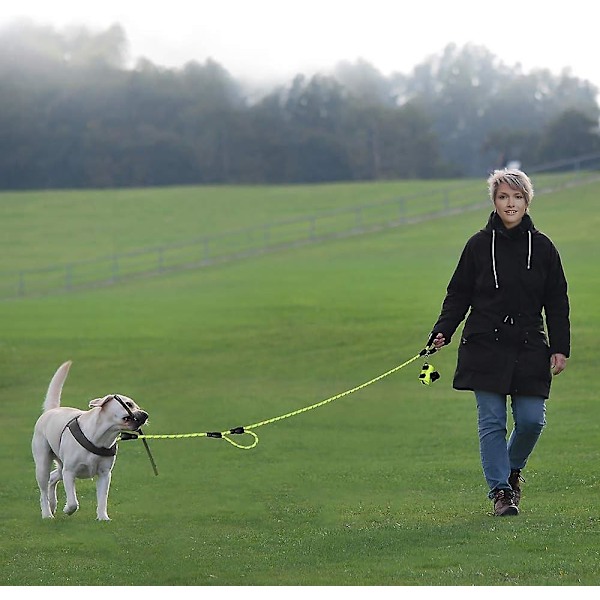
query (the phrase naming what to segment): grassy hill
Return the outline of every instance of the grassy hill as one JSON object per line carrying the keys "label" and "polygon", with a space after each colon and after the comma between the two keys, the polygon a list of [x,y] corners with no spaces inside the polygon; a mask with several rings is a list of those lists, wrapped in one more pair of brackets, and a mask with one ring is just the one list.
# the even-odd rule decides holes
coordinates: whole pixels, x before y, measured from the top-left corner
{"label": "grassy hill", "polygon": [[[599,585],[600,511],[598,507],[600,440],[592,345],[598,319],[596,186],[591,183],[534,198],[532,217],[560,248],[570,285],[574,352],[567,371],[555,380],[548,411],[548,425],[527,468],[522,515],[516,519],[492,519],[479,460],[473,395],[450,389],[456,353],[454,344],[432,358],[443,378],[429,388],[418,383],[419,361],[379,382],[318,409],[259,428],[260,443],[253,450],[238,450],[220,439],[150,440],[160,476],[154,477],[141,442],[121,442],[109,500],[110,523],[95,522],[95,493],[92,481],[79,482],[80,512],[44,523],[40,517],[29,439],[50,377],[63,360],[75,361],[63,392],[63,404],[85,408],[90,399],[113,391],[133,396],[152,416],[145,433],[179,433],[221,430],[278,416],[350,389],[407,360],[423,347],[466,237],[484,225],[488,209],[363,236],[337,240],[203,269],[75,293],[2,302],[0,353],[2,364],[0,420],[4,427],[2,455],[0,582],[11,585]],[[190,237],[197,230],[219,230],[337,208],[406,192],[403,184],[301,187],[282,190],[182,190],[1,194],[2,267],[39,267],[74,255],[87,257]],[[212,194],[207,206],[196,200]]]}

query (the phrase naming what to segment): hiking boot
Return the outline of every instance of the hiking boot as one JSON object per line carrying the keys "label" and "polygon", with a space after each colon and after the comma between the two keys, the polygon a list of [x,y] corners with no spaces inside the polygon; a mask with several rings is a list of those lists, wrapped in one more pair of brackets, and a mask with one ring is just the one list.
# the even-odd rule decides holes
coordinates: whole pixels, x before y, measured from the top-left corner
{"label": "hiking boot", "polygon": [[502,489],[495,491],[493,496],[494,506],[494,516],[509,516],[518,515],[519,509],[515,504],[513,498],[514,495],[512,490]]}
{"label": "hiking boot", "polygon": [[513,491],[513,501],[516,506],[518,506],[520,502],[521,496],[521,488],[520,483],[525,481],[520,474],[520,470],[516,469],[512,469],[508,481]]}

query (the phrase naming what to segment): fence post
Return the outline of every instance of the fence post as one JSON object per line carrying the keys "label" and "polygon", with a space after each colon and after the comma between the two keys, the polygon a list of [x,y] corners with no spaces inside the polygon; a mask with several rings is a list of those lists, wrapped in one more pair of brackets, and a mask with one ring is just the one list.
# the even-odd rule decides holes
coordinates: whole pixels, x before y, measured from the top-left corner
{"label": "fence post", "polygon": [[160,247],[157,250],[157,270],[160,274],[163,270],[164,266],[164,254],[163,249],[164,248]]}
{"label": "fence post", "polygon": [[72,282],[73,278],[72,273],[72,264],[69,264],[65,265],[65,289],[66,291],[70,291],[72,287]]}
{"label": "fence post", "polygon": [[355,210],[355,226],[356,230],[360,231],[362,229],[363,219],[362,220],[363,214],[362,207],[357,207]]}
{"label": "fence post", "polygon": [[112,275],[113,281],[117,281],[119,277],[119,259],[118,255],[114,255],[113,257],[112,268]]}
{"label": "fence post", "polygon": [[405,199],[403,198],[399,198],[398,200],[399,218],[400,222],[402,222],[404,218],[405,208]]}

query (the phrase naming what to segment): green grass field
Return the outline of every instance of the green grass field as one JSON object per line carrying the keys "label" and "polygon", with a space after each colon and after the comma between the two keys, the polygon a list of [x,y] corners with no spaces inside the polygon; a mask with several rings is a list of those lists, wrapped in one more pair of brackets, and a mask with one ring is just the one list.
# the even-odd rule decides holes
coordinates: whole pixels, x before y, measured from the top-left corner
{"label": "green grass field", "polygon": [[[134,397],[152,416],[146,434],[204,432],[253,423],[308,406],[361,384],[414,356],[423,346],[466,237],[485,224],[487,210],[192,271],[84,292],[2,302],[0,348],[2,365],[0,419],[3,427],[1,465],[0,583],[7,586],[324,586],[595,586],[600,584],[600,436],[594,354],[600,283],[595,255],[598,227],[597,186],[591,184],[534,198],[532,217],[560,248],[570,285],[574,352],[567,371],[556,379],[548,409],[548,425],[527,468],[521,516],[514,519],[493,519],[479,462],[473,395],[451,390],[456,353],[455,343],[431,359],[443,378],[430,387],[420,385],[418,361],[383,380],[325,406],[257,429],[261,442],[252,450],[239,450],[219,439],[150,440],[160,474],[156,478],[140,441],[121,442],[109,499],[110,523],[96,523],[94,482],[79,481],[80,511],[42,522],[30,448],[31,435],[50,378],[61,362],[74,360],[63,394],[63,404],[85,408],[89,399],[115,391]],[[77,256],[90,257],[113,253],[115,244],[133,248],[190,237],[198,226],[222,230],[403,194],[403,183],[372,185],[257,188],[246,199],[241,190],[213,189],[211,205],[187,199],[203,191],[187,189],[144,191],[0,194],[1,269],[36,267]],[[59,508],[65,496],[59,486]]]}

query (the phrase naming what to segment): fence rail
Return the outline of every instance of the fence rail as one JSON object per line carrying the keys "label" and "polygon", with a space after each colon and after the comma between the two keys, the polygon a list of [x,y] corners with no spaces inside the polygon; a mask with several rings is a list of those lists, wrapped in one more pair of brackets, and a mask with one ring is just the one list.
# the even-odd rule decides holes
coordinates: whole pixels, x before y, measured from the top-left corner
{"label": "fence rail", "polygon": [[[365,234],[481,208],[481,184],[469,184],[375,203],[356,206],[219,234],[205,236],[177,244],[157,246],[86,261],[73,262],[38,268],[0,273],[0,300],[5,300],[48,295],[117,284],[134,278],[154,276],[171,272],[200,268],[327,240]],[[580,171],[566,174],[554,180],[554,188],[580,184],[600,178],[599,173]],[[536,193],[540,194],[551,190],[538,189]]]}

